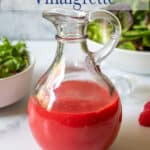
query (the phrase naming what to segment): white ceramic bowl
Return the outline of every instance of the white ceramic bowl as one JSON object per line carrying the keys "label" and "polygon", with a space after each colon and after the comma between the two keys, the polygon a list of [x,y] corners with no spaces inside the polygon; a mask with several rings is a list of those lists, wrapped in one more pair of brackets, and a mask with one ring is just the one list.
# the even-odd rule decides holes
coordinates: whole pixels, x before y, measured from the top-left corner
{"label": "white ceramic bowl", "polygon": [[[104,61],[106,64],[117,68],[125,71],[140,74],[149,75],[150,73],[150,52],[146,52],[136,51],[129,50],[116,48]],[[91,51],[97,51],[101,46],[101,45],[93,41],[89,40],[88,41],[88,46]]]}
{"label": "white ceramic bowl", "polygon": [[31,89],[32,77],[33,70],[35,61],[33,57],[30,57],[30,64],[26,69],[21,72],[7,78],[4,78],[0,79],[0,108],[7,106],[11,104],[15,103],[25,97],[29,93]]}
{"label": "white ceramic bowl", "polygon": [[119,48],[115,49],[105,61],[107,61],[105,62],[116,67],[122,70],[124,70],[130,72],[139,74],[143,74],[147,75],[150,74],[150,52],[131,51],[130,50],[118,49]]}

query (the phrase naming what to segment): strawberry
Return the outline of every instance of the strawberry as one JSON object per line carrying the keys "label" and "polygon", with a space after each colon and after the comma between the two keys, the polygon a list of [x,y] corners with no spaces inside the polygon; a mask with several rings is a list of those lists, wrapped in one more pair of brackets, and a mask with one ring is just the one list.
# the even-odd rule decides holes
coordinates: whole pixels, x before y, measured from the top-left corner
{"label": "strawberry", "polygon": [[[139,121],[140,125],[148,127],[149,126],[150,128],[150,109],[148,110],[144,110],[140,115],[139,117]],[[150,108],[150,103],[149,102],[149,106]],[[147,105],[148,106],[147,104],[146,109],[147,109]]]}
{"label": "strawberry", "polygon": [[149,110],[150,112],[150,101],[148,101],[144,106],[144,111]]}

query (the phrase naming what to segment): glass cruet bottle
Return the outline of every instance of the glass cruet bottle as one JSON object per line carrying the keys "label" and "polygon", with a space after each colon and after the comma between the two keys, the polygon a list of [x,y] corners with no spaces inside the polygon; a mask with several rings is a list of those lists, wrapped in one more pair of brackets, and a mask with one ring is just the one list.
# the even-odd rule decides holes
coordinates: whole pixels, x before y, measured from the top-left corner
{"label": "glass cruet bottle", "polygon": [[[55,26],[57,30],[56,41],[57,39],[57,51],[54,60],[47,71],[40,79],[36,85],[33,95],[30,97],[28,107],[28,113],[29,123],[32,133],[40,147],[44,150],[105,150],[112,144],[118,133],[120,127],[122,114],[121,111],[121,103],[117,92],[107,77],[101,72],[100,63],[104,58],[108,56],[115,47],[118,41],[121,31],[120,23],[116,17],[106,10],[102,10],[91,12],[75,11],[64,9],[52,9],[52,10],[43,12],[43,17],[52,22]],[[94,19],[103,19],[111,24],[113,30],[110,40],[98,50],[89,49],[87,42],[88,38],[86,32],[87,25]]]}

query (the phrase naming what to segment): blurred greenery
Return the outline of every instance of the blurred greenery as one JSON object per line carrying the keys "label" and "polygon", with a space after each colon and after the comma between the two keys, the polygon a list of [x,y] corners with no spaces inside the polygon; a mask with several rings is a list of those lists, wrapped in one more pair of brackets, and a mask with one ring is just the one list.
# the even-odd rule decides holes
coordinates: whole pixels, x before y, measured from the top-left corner
{"label": "blurred greenery", "polygon": [[[120,5],[120,7],[124,7],[124,5],[130,9],[128,10],[123,10],[120,8],[117,10],[114,9],[114,7],[117,7],[118,9],[118,5],[115,6],[114,5],[112,11],[110,8],[107,10],[111,10],[119,19],[121,23],[122,27],[122,34],[121,36],[117,47],[125,49],[143,51],[150,51],[150,0],[136,0],[134,5],[132,5],[132,9],[128,4]],[[87,29],[87,33],[89,37],[89,39],[93,40],[99,43],[105,43],[109,40],[111,33],[112,30],[110,25],[106,25],[106,23],[98,20],[96,20],[89,24],[89,25]],[[149,9],[145,10],[138,10],[139,5],[140,5],[145,2],[147,2],[147,5],[149,2]],[[127,2],[129,0],[125,1]]]}

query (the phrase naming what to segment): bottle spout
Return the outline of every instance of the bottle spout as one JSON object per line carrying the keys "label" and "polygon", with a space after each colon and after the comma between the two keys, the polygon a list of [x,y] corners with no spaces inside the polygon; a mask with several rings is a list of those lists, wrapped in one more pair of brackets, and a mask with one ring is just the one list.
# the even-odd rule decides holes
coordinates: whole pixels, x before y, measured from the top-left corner
{"label": "bottle spout", "polygon": [[43,18],[49,21],[55,25],[57,20],[58,20],[58,17],[62,14],[55,13],[57,12],[47,11],[43,11],[42,16]]}
{"label": "bottle spout", "polygon": [[86,20],[88,20],[87,13],[86,13],[82,11],[78,11],[66,9],[55,8],[57,9],[52,9],[49,11],[44,11],[42,15],[44,16],[42,17],[52,22],[53,23],[57,22],[58,21],[68,21],[66,22],[71,21],[78,21],[76,20],[84,22]]}

